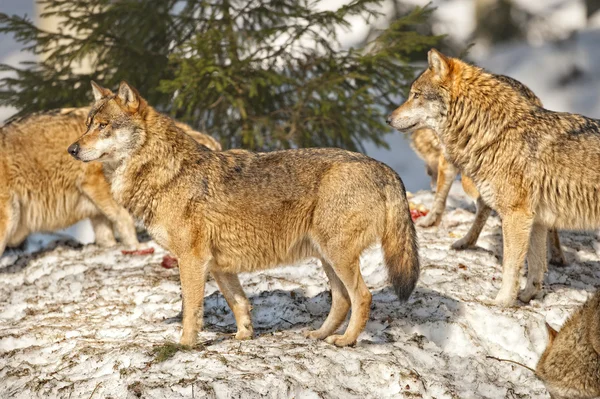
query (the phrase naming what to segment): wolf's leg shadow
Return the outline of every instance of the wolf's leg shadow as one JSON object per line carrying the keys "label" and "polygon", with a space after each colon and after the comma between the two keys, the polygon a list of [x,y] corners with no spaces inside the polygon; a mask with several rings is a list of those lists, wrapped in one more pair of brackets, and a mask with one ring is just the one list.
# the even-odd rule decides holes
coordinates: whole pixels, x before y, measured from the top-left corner
{"label": "wolf's leg shadow", "polygon": [[438,168],[438,175],[436,185],[436,191],[433,206],[428,214],[424,217],[417,220],[416,224],[421,227],[429,227],[439,225],[446,206],[447,198],[453,182],[456,178],[458,174],[458,169],[448,162],[443,155],[439,157]]}
{"label": "wolf's leg shadow", "polygon": [[321,258],[323,268],[330,282],[332,303],[330,311],[326,319],[320,328],[313,331],[309,331],[305,334],[307,338],[316,339],[324,339],[334,333],[338,329],[345,319],[350,308],[351,304],[351,300],[344,284],[337,275],[333,268],[325,259]]}
{"label": "wolf's leg shadow", "polygon": [[103,247],[110,247],[116,245],[116,238],[115,240],[112,224],[109,219],[101,214],[96,216],[90,217],[90,220],[94,231],[95,237],[95,241],[96,245]]}
{"label": "wolf's leg shadow", "polygon": [[525,288],[519,297],[520,300],[527,303],[534,298],[542,295],[542,288],[544,273],[547,268],[547,235],[548,231],[546,227],[534,222],[531,234],[529,248],[527,255],[528,272],[527,281]]}
{"label": "wolf's leg shadow", "polygon": [[198,332],[202,330],[203,320],[203,308],[206,280],[208,273],[210,261],[208,256],[193,256],[191,252],[179,257],[179,265],[180,277],[183,299],[183,321],[182,319],[183,329],[180,344],[188,346],[193,346],[197,341]]}
{"label": "wolf's leg shadow", "polygon": [[487,205],[484,202],[479,196],[477,199],[477,209],[475,219],[469,230],[465,236],[452,244],[451,248],[457,250],[466,249],[475,245],[491,213],[492,209]]}
{"label": "wolf's leg shadow", "polygon": [[239,340],[248,339],[252,338],[253,334],[253,328],[251,318],[251,305],[244,292],[237,274],[212,271],[210,271],[220,290],[234,314],[237,327],[237,331],[235,338]]}
{"label": "wolf's leg shadow", "polygon": [[[533,224],[533,216],[524,211],[515,211],[506,215],[502,219],[503,245],[503,265],[502,284],[495,300],[496,304],[502,306],[510,306],[514,304],[519,290],[520,271],[524,264],[525,258],[527,254],[531,232]],[[544,249],[547,244],[544,238]]]}
{"label": "wolf's leg shadow", "polygon": [[127,247],[139,247],[139,245],[135,228],[135,224],[132,217],[123,207],[119,206],[112,196],[109,184],[102,173],[96,173],[88,172],[85,176],[81,186],[82,191],[112,224],[119,234],[121,240]]}

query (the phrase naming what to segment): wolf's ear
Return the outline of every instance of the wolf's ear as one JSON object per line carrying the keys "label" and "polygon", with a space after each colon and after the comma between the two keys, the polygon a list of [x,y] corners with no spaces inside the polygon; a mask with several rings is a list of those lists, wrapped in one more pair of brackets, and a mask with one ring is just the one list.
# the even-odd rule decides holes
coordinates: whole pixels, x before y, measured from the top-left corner
{"label": "wolf's ear", "polygon": [[96,101],[109,96],[113,93],[108,89],[102,87],[92,80],[91,83],[94,99]]}
{"label": "wolf's ear", "polygon": [[137,90],[124,81],[123,80],[120,84],[118,91],[118,98],[121,100],[122,104],[132,111],[138,111],[143,101]]}
{"label": "wolf's ear", "polygon": [[444,78],[449,72],[449,62],[448,58],[438,51],[432,48],[428,53],[428,60],[429,68],[438,76]]}
{"label": "wolf's ear", "polygon": [[552,345],[552,344],[554,340],[558,334],[558,332],[554,329],[546,322],[545,321],[545,325],[548,333],[549,339],[549,341],[548,346]]}

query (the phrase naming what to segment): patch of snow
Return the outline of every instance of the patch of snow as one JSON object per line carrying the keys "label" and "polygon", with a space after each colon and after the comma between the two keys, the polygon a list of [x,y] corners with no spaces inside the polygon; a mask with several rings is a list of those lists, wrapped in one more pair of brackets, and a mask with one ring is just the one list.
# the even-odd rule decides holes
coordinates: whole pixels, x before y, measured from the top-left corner
{"label": "patch of snow", "polygon": [[[449,249],[451,243],[468,229],[475,208],[455,184],[441,227],[418,230],[423,271],[417,288],[407,303],[400,303],[386,281],[380,247],[363,253],[361,269],[374,297],[370,319],[355,348],[337,348],[323,342],[305,339],[302,331],[319,327],[326,317],[331,303],[327,280],[317,261],[312,260],[296,266],[240,275],[253,307],[254,340],[235,341],[235,319],[213,280],[208,280],[205,302],[205,330],[199,334],[203,344],[190,351],[180,351],[160,364],[154,353],[168,342],[178,342],[181,324],[173,319],[181,310],[178,270],[161,268],[162,248],[148,256],[125,256],[115,249],[103,249],[90,245],[78,249],[60,245],[27,259],[9,267],[0,269],[0,381],[0,397],[30,398],[89,397],[94,389],[96,397],[128,397],[177,398],[202,397],[322,397],[377,398],[400,397],[447,398],[548,397],[544,387],[531,372],[518,366],[486,358],[487,355],[514,360],[534,367],[546,344],[545,320],[558,329],[573,310],[600,284],[599,259],[592,248],[593,234],[560,232],[569,265],[563,268],[549,267],[545,298],[506,310],[489,304],[501,284],[501,245],[500,222],[494,215],[488,222],[477,248],[461,252]],[[429,192],[418,192],[412,201],[430,205],[434,196]]]}

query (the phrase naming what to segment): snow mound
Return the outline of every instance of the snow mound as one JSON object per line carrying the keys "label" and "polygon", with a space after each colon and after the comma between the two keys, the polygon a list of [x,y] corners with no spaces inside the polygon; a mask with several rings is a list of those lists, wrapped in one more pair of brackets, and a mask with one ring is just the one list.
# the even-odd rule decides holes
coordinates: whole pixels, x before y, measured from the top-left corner
{"label": "snow mound", "polygon": [[[388,285],[379,247],[367,252],[361,260],[365,280],[374,294],[370,321],[355,348],[340,348],[303,338],[303,330],[319,327],[331,306],[327,280],[317,261],[242,276],[242,282],[252,304],[256,338],[242,342],[234,340],[235,324],[232,314],[213,280],[208,280],[205,307],[205,329],[199,337],[203,344],[192,350],[176,350],[181,326],[176,317],[181,307],[178,270],[161,268],[162,249],[149,256],[125,256],[117,249],[104,250],[92,245],[76,248],[59,244],[35,254],[11,253],[3,257],[0,269],[0,398],[112,397],[117,398],[250,398],[255,397],[294,398],[548,398],[544,387],[531,372],[519,366],[486,358],[487,355],[514,360],[534,367],[546,344],[545,319],[556,328],[600,284],[600,274],[591,234],[560,232],[570,266],[560,268],[549,266],[545,299],[533,301],[530,305],[504,309],[489,304],[501,284],[501,246],[500,221],[491,217],[476,249],[460,252],[448,249],[456,237],[465,233],[474,217],[474,207],[469,200],[455,193],[450,196],[449,209],[440,228],[419,229],[422,265],[421,281],[408,302],[399,302]],[[429,192],[418,192],[411,201],[430,204],[434,196]]]}

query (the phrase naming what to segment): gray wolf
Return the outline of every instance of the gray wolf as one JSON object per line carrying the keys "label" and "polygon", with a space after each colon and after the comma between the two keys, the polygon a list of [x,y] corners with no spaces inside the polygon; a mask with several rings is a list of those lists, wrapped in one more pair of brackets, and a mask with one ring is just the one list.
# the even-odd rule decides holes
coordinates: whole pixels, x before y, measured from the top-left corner
{"label": "gray wolf", "polygon": [[[353,345],[368,321],[372,296],[360,273],[359,256],[366,249],[380,240],[389,276],[396,292],[401,299],[407,299],[420,276],[417,240],[402,182],[396,173],[385,165],[363,155],[338,149],[304,149],[259,153],[237,150],[214,152],[198,145],[174,126],[172,120],[154,110],[133,88],[123,81],[116,93],[92,83],[95,100],[87,120],[87,132],[68,149],[74,157],[85,162],[100,161],[116,165],[111,184],[112,191],[117,201],[143,222],[153,238],[178,258],[183,298],[183,330],[180,342],[184,345],[194,345],[202,325],[204,290],[207,274],[212,275],[234,314],[237,326],[236,339],[247,339],[253,335],[249,304],[236,274],[289,264],[311,257],[319,258],[331,285],[332,307],[324,325],[307,335],[340,346]],[[334,335],[351,308],[349,325],[343,335]]]}
{"label": "gray wolf", "polygon": [[[443,153],[442,146],[436,133],[432,129],[425,128],[416,130],[410,134],[410,146],[420,158],[425,161],[427,172],[431,178],[431,185],[435,190],[434,204],[428,215],[416,221],[416,226],[427,227],[439,225],[445,208],[447,199],[452,183],[459,174],[459,169],[447,161]],[[472,179],[462,173],[461,181],[464,192],[476,201],[477,207],[476,217],[467,234],[462,238],[453,243],[451,247],[456,250],[465,249],[476,245],[478,239],[491,212],[491,208],[483,202]],[[566,259],[561,247],[558,232],[554,229],[550,229],[548,237],[548,242],[551,256],[549,262],[560,266],[567,265]],[[522,90],[527,98],[541,105],[539,99],[527,88],[523,86]],[[506,79],[512,78],[502,76]]]}
{"label": "gray wolf", "polygon": [[429,67],[412,83],[409,99],[390,115],[389,122],[395,129],[412,131],[419,128],[430,128],[437,132],[448,160],[473,180],[484,203],[497,211],[502,220],[504,251],[502,284],[495,303],[505,306],[513,305],[519,292],[520,272],[526,257],[528,261],[527,285],[518,297],[525,303],[542,294],[543,277],[547,266],[546,253],[547,229],[589,230],[600,226],[600,203],[597,199],[600,172],[590,166],[600,163],[600,122],[584,116],[547,110],[523,97],[511,81],[502,80],[480,68],[431,50],[428,57]]}
{"label": "gray wolf", "polygon": [[546,323],[549,337],[549,342],[536,367],[536,375],[542,380],[553,399],[591,399],[600,397],[600,292],[596,292],[593,296],[568,319],[558,333]]}
{"label": "gray wolf", "polygon": [[[49,111],[10,121],[0,129],[0,186],[4,188],[0,192],[0,256],[7,246],[19,246],[30,233],[52,231],[65,228],[85,218],[90,218],[96,237],[96,243],[101,246],[111,246],[116,244],[114,229],[125,246],[134,247],[139,246],[133,219],[123,207],[119,206],[113,198],[101,162],[86,163],[76,162],[64,150],[83,133],[83,126],[90,109],[85,107]],[[214,149],[221,149],[213,138],[194,131],[186,124],[177,125],[204,144]]]}

